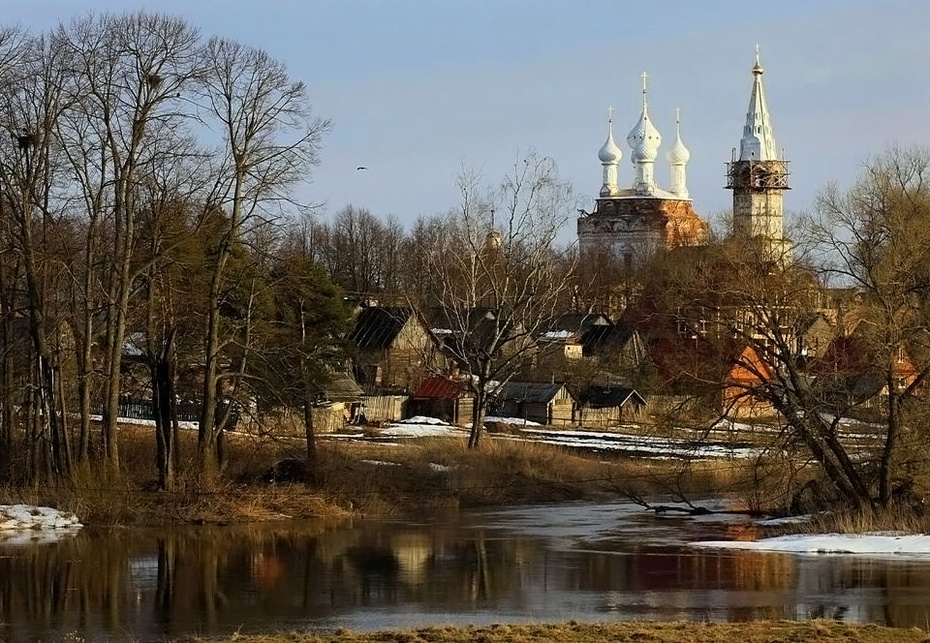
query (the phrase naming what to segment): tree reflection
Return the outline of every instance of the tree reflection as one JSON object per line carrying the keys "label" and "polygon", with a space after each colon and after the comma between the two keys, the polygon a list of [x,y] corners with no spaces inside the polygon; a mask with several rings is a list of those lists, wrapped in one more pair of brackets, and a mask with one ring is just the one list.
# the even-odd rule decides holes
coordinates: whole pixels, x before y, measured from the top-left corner
{"label": "tree reflection", "polygon": [[[0,546],[0,639],[33,640],[77,631],[89,639],[128,635],[139,638],[260,631],[270,622],[297,624],[332,623],[372,612],[401,613],[411,610],[448,615],[486,610],[559,618],[603,618],[606,613],[632,618],[743,620],[750,618],[836,618],[904,627],[924,625],[930,616],[930,564],[765,554],[612,543],[613,552],[552,548],[546,539],[494,530],[439,526],[414,527],[365,522],[336,529],[321,525],[249,528],[205,528],[108,534],[86,532],[55,545]],[[583,605],[566,616],[552,611],[551,605]]]}

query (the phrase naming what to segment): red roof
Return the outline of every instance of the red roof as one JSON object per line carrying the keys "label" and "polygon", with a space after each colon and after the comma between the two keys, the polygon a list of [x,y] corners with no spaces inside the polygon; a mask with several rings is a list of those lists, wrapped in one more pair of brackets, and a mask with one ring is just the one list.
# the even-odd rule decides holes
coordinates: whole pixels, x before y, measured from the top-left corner
{"label": "red roof", "polygon": [[440,376],[431,376],[421,381],[413,397],[416,399],[456,399],[462,396],[465,388],[463,383]]}

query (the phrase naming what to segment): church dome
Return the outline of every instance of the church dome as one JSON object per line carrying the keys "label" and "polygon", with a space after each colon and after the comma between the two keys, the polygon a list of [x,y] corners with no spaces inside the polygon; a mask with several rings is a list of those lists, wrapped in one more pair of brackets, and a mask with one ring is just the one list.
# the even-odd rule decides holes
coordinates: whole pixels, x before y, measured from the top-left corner
{"label": "church dome", "polygon": [[666,157],[667,162],[671,164],[687,164],[690,158],[690,153],[686,146],[683,143],[679,137],[674,146],[667,152]]}
{"label": "church dome", "polygon": [[653,125],[649,117],[644,93],[643,109],[639,119],[627,137],[627,143],[632,149],[631,159],[634,163],[641,162],[654,162],[661,142],[661,135]]}
{"label": "church dome", "polygon": [[680,136],[680,117],[676,113],[676,140],[672,148],[666,154],[666,159],[669,164],[676,165],[680,165],[687,164],[690,159],[690,152],[683,143]]}
{"label": "church dome", "polygon": [[608,133],[608,137],[606,141],[599,151],[598,156],[599,160],[604,164],[616,164],[622,159],[622,152],[615,142],[612,135],[612,128]]}

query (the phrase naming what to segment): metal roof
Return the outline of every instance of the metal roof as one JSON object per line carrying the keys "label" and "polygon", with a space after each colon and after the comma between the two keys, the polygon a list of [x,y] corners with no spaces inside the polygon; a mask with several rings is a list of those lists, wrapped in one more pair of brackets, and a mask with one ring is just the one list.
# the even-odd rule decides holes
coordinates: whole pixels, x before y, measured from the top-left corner
{"label": "metal roof", "polygon": [[386,307],[375,306],[362,309],[356,318],[354,327],[347,337],[352,342],[360,349],[382,349],[391,347],[403,327],[414,313],[413,309],[404,307]]}
{"label": "metal roof", "polygon": [[549,383],[525,382],[509,382],[503,385],[497,394],[497,397],[502,400],[514,400],[533,403],[546,403],[551,402],[564,387],[564,383],[559,382]]}

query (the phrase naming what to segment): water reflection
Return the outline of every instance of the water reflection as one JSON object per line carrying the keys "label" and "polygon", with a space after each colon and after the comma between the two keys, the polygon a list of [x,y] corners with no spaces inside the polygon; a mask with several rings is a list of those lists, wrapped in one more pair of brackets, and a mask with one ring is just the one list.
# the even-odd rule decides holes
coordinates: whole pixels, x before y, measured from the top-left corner
{"label": "water reflection", "polygon": [[186,529],[167,531],[84,532],[60,544],[0,548],[0,639],[13,641],[54,640],[76,632],[91,640],[122,639],[161,640],[166,636],[293,629],[401,627],[434,623],[478,623],[548,620],[690,619],[729,620],[824,617],[902,626],[924,626],[930,619],[930,563],[839,557],[806,557],[745,551],[724,552],[683,547],[680,542],[699,537],[719,538],[725,526],[642,516],[626,505],[568,505],[477,514],[435,524],[359,522],[331,530],[318,525]]}

